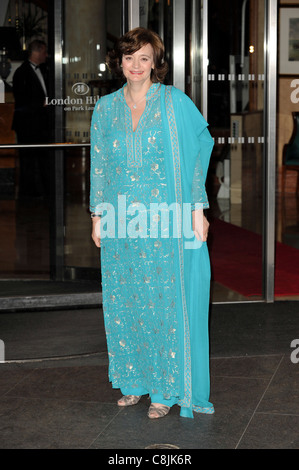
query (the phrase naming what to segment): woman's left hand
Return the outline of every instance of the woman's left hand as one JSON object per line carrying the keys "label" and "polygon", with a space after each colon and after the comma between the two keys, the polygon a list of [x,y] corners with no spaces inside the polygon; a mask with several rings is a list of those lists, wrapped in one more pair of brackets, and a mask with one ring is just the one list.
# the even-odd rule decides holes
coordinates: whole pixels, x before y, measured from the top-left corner
{"label": "woman's left hand", "polygon": [[209,226],[210,225],[203,212],[203,209],[199,209],[192,212],[192,228],[197,239],[202,241],[205,242],[207,241]]}

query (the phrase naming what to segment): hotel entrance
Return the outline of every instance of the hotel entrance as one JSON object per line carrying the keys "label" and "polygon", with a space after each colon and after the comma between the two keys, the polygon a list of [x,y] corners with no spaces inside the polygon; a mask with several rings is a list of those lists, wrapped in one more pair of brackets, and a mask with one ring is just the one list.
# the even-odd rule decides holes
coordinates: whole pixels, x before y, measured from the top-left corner
{"label": "hotel entrance", "polygon": [[[1,119],[3,123],[1,134],[1,209],[2,215],[0,284],[3,308],[33,306],[97,305],[101,301],[100,282],[100,253],[91,240],[91,226],[89,210],[89,174],[90,122],[93,109],[98,98],[117,90],[122,82],[107,69],[105,57],[123,33],[136,26],[144,26],[158,32],[164,41],[169,71],[165,84],[172,84],[190,96],[209,123],[215,144],[207,180],[207,188],[210,204],[207,214],[211,224],[209,244],[212,267],[212,302],[274,301],[275,209],[275,161],[277,5],[275,1],[159,0],[108,0],[86,1],[57,0],[53,2],[8,0],[1,3],[1,84],[2,88]],[[25,59],[28,46],[37,37],[42,37],[47,45],[49,55],[43,65],[47,90],[46,103],[50,132],[48,141],[22,142],[11,127],[14,111],[13,74]],[[32,159],[39,195],[21,194],[22,160],[25,152]],[[41,163],[48,161],[46,174],[49,185],[48,194],[41,175]]]}

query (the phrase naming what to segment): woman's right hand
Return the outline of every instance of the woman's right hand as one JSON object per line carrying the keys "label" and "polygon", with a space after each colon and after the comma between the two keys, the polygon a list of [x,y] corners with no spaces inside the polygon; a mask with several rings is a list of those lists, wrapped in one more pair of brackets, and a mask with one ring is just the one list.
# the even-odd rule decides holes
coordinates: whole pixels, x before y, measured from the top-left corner
{"label": "woman's right hand", "polygon": [[100,230],[100,217],[93,217],[92,220],[92,234],[91,236],[96,246],[96,247],[100,248],[101,247]]}

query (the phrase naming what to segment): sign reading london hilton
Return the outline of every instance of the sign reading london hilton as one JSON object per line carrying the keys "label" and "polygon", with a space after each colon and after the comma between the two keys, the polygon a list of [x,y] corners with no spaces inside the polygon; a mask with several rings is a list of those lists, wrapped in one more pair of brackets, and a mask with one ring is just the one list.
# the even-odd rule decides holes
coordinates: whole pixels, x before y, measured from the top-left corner
{"label": "sign reading london hilton", "polygon": [[86,94],[90,91],[89,86],[85,83],[77,82],[72,87],[72,91],[78,96],[74,97],[68,96],[65,98],[56,98],[50,99],[46,97],[45,105],[60,106],[64,106],[64,111],[93,111],[94,106],[101,96],[91,96]]}

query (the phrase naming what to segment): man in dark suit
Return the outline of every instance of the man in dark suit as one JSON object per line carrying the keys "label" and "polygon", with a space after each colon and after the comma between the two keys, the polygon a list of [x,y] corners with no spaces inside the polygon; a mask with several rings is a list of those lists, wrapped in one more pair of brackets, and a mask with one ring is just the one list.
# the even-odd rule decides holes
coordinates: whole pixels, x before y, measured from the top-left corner
{"label": "man in dark suit", "polygon": [[[15,101],[15,109],[12,128],[16,131],[18,144],[33,144],[46,143],[50,141],[49,122],[48,107],[46,106],[47,86],[47,81],[45,71],[45,64],[47,57],[47,47],[45,42],[40,40],[35,40],[28,46],[28,58],[16,71],[13,77],[13,90]],[[48,152],[41,149],[23,149],[19,151],[20,159],[20,195],[24,195],[35,196],[40,195],[43,189],[48,189],[50,168],[49,170]]]}

